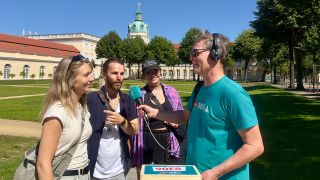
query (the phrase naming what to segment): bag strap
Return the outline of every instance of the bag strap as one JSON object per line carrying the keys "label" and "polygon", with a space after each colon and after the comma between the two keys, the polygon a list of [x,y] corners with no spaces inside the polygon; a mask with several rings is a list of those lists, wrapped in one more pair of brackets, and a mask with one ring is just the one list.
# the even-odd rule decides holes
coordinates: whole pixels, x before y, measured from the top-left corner
{"label": "bag strap", "polygon": [[108,109],[106,110],[115,111],[111,106],[109,102],[101,90],[98,90],[96,91],[100,99],[105,105],[105,107]]}
{"label": "bag strap", "polygon": [[192,108],[190,112],[191,114],[193,107],[193,105],[200,90],[204,83],[204,81],[198,81],[193,90],[194,94],[192,101],[192,107],[190,108]]}
{"label": "bag strap", "polygon": [[69,150],[59,157],[54,159],[57,161],[56,166],[53,160],[52,166],[53,164],[53,173],[55,177],[61,177],[64,173],[65,171],[68,167],[77,148],[80,142],[81,137],[82,137],[85,121],[85,114],[84,109],[82,109],[81,116],[81,130],[80,137],[77,142],[77,143],[72,146]]}
{"label": "bag strap", "polygon": [[[81,137],[83,133],[84,126],[85,120],[85,115],[84,110],[82,110],[81,115],[81,132],[80,137],[76,143],[68,150],[63,154],[58,156],[55,156],[52,162],[53,175],[59,179],[60,179],[69,165],[74,154],[79,144]],[[27,163],[30,163],[36,165],[37,156],[38,154],[40,140],[38,143],[30,148],[25,152],[25,158],[27,161]]]}
{"label": "bag strap", "polygon": [[149,95],[152,101],[154,101],[155,105],[157,106],[159,110],[164,110],[162,103],[161,105],[158,99],[152,92],[148,92],[147,94]]}

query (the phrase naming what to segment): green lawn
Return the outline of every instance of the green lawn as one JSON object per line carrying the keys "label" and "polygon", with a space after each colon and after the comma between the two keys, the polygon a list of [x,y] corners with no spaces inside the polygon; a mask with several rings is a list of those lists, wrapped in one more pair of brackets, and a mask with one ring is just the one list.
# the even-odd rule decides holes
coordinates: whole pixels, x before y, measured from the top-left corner
{"label": "green lawn", "polygon": [[14,175],[15,170],[22,160],[23,158],[24,151],[28,149],[30,147],[37,142],[37,138],[12,137],[14,136],[0,136],[0,146],[1,144],[0,153],[0,179],[3,180],[12,180]]}
{"label": "green lawn", "polygon": [[1,85],[0,88],[0,93],[1,91],[0,97],[17,96],[25,95],[40,94],[45,94],[48,90],[48,86],[44,87],[44,86],[31,87],[35,85],[20,85],[16,86],[8,85]]}
{"label": "green lawn", "polygon": [[265,146],[265,153],[258,159],[251,163],[251,171],[252,179],[318,179],[320,176],[320,136],[319,132],[320,128],[320,113],[319,109],[320,105],[320,101],[306,99],[306,98],[288,93],[287,91],[263,85],[257,85],[246,88],[251,95],[254,104],[256,108],[257,114],[260,120],[260,124]]}
{"label": "green lawn", "polygon": [[[252,179],[267,179],[318,179],[320,176],[320,136],[319,132],[320,128],[320,110],[319,112],[320,102],[317,100],[310,100],[298,95],[294,95],[284,90],[261,84],[256,84],[250,83],[245,85],[247,90],[251,96],[257,112],[264,141],[265,147],[265,153],[250,164],[250,168]],[[9,177],[21,160],[23,153],[36,139],[20,138],[16,138],[5,136],[0,136],[0,180],[2,176]],[[14,99],[0,100],[0,118],[8,118],[38,121],[38,114],[41,108],[43,96],[33,97]],[[175,86],[178,90],[185,106],[195,83],[189,82],[166,81],[165,83]],[[143,86],[144,82],[131,80],[124,82],[123,87],[128,90],[131,85]],[[25,84],[33,84],[28,81]],[[42,83],[32,83],[36,85]],[[26,145],[27,141],[31,143]]]}
{"label": "green lawn", "polygon": [[[41,110],[42,104],[45,96],[36,96],[34,97],[25,97],[21,98],[9,99],[0,100],[0,118],[9,119],[20,120],[35,121],[35,122],[39,121],[39,113]],[[36,81],[32,81],[22,80],[20,81],[0,81],[0,97],[4,97],[24,95],[41,94],[46,94],[49,85],[49,81]],[[164,83],[169,84],[176,87],[180,94],[184,107],[188,99],[195,84],[194,82],[163,81]],[[139,80],[125,80],[123,84],[123,92],[127,93],[129,88],[132,86],[137,86],[141,87],[145,84]],[[36,85],[38,87],[32,87]]]}

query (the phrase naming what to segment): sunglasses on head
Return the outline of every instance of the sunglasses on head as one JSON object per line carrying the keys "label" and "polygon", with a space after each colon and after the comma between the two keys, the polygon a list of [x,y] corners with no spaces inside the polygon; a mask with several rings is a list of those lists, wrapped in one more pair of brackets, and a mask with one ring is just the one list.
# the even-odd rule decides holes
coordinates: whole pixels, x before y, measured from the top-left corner
{"label": "sunglasses on head", "polygon": [[79,55],[73,56],[72,55],[71,61],[80,61],[87,58],[85,58],[85,57],[80,54]]}
{"label": "sunglasses on head", "polygon": [[209,51],[208,49],[192,49],[190,53],[190,57],[191,56],[194,58],[200,55],[202,52]]}
{"label": "sunglasses on head", "polygon": [[87,60],[87,58],[86,58],[80,54],[75,56],[70,57],[71,59],[71,60],[68,66],[68,71],[70,67],[72,63],[72,62],[76,62],[84,60]]}

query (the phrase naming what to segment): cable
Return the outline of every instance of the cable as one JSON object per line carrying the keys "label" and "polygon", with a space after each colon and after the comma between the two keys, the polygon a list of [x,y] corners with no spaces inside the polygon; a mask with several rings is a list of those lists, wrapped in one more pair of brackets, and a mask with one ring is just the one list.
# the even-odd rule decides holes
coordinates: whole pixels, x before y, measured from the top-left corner
{"label": "cable", "polygon": [[[179,157],[182,156],[186,155],[186,153],[181,154],[174,151],[168,150],[162,146],[159,142],[155,137],[149,125],[149,123],[146,117],[142,118],[144,119],[146,126],[148,129],[151,135],[160,148],[169,153],[170,153],[174,155],[178,155]],[[180,144],[179,142],[178,148],[180,149]]]}

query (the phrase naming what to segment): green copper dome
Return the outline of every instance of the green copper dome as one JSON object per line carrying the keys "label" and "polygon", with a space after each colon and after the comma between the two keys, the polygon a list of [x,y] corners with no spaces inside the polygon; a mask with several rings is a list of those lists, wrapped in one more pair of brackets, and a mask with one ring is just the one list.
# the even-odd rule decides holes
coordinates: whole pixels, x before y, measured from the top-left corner
{"label": "green copper dome", "polygon": [[138,9],[136,13],[135,20],[133,23],[129,24],[128,28],[128,32],[131,33],[148,33],[149,28],[147,24],[143,22],[142,18],[142,14],[140,8],[140,4],[141,6],[140,2],[138,5]]}

